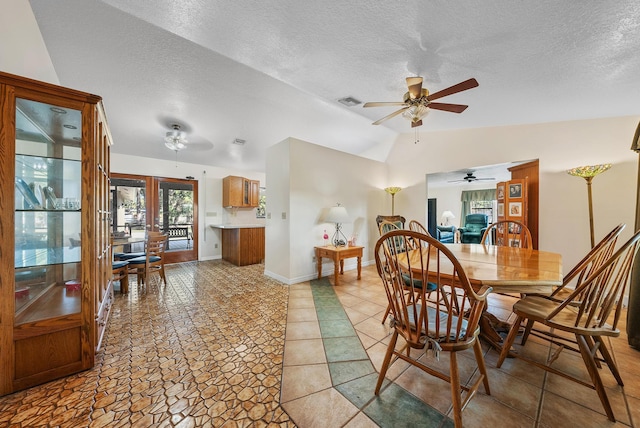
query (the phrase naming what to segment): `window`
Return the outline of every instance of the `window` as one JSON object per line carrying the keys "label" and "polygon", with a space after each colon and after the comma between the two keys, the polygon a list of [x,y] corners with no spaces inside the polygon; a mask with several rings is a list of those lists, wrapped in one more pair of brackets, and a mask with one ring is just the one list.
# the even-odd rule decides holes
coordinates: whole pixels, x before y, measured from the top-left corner
{"label": "window", "polygon": [[496,203],[496,201],[483,201],[477,200],[479,201],[470,201],[470,214],[486,214],[488,217],[488,223],[490,224],[494,222],[493,214]]}

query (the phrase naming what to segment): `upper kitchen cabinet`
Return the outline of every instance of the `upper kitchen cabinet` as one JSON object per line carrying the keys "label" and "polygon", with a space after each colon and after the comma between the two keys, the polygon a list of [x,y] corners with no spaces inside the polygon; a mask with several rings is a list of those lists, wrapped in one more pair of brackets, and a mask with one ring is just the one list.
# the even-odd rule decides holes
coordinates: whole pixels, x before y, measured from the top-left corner
{"label": "upper kitchen cabinet", "polygon": [[236,176],[228,176],[223,179],[223,207],[233,207],[250,208],[257,207],[259,203],[259,181]]}
{"label": "upper kitchen cabinet", "polygon": [[110,139],[100,97],[0,72],[0,194],[9,196],[0,199],[0,332],[0,396],[93,367],[101,332],[106,324],[112,299],[110,245],[108,225],[109,153]]}

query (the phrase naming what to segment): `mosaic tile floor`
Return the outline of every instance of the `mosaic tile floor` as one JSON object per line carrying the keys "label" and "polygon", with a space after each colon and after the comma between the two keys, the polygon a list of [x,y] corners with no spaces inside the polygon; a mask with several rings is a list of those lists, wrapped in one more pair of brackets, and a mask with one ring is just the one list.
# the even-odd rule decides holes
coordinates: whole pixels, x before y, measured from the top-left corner
{"label": "mosaic tile floor", "polygon": [[138,290],[132,275],[129,296],[117,294],[103,348],[91,370],[8,396],[0,398],[0,426],[23,427],[53,426],[68,427],[165,427],[198,427],[295,426],[279,405],[288,287],[263,277],[264,265],[257,265],[239,268],[221,260],[166,266],[168,285],[149,285],[148,290]]}
{"label": "mosaic tile floor", "polygon": [[[133,277],[129,296],[117,295],[103,348],[92,370],[0,398],[0,426],[21,427],[152,427],[348,427],[451,426],[449,385],[399,361],[392,365],[380,398],[373,398],[373,389],[389,337],[389,329],[380,322],[386,301],[374,266],[364,267],[361,280],[356,280],[354,271],[347,271],[336,288],[328,278],[286,286],[263,276],[264,265],[236,267],[220,260],[167,266],[168,285],[138,290]],[[508,359],[500,370],[495,368],[497,353],[484,345],[492,392],[490,397],[480,391],[463,413],[465,426],[554,427],[636,426],[640,421],[640,353],[627,346],[625,336],[611,341],[626,387],[620,389],[605,368],[603,372],[618,423],[609,423],[594,391],[532,367],[519,360]],[[497,296],[491,300],[491,312],[507,320],[511,301]],[[475,376],[475,363],[471,355],[461,355],[461,373],[468,381]],[[559,363],[581,373],[583,365],[574,355],[562,355]],[[541,343],[529,343],[527,352],[538,353],[546,352]],[[438,364],[428,359],[424,360],[445,370],[449,363],[445,353]]]}

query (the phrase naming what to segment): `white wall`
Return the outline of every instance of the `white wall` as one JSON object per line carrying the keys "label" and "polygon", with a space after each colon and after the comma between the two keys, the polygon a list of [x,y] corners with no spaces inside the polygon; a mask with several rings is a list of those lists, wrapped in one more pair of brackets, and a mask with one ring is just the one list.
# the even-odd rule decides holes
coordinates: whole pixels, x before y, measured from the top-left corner
{"label": "white wall", "polygon": [[[373,259],[373,249],[371,243],[375,243],[378,234],[375,225],[375,217],[379,214],[389,214],[391,201],[382,189],[387,186],[387,169],[386,164],[290,138],[268,149],[267,154],[267,175],[270,184],[267,190],[267,213],[272,212],[272,218],[267,220],[267,240],[266,273],[288,283],[294,283],[318,277],[313,248],[324,244],[323,235],[325,229],[331,237],[335,229],[335,225],[324,222],[324,216],[329,208],[339,202],[346,208],[351,221],[343,225],[343,232],[348,238],[357,233],[357,244],[365,246],[362,265],[370,264]],[[328,261],[323,264],[323,276],[331,274],[333,270],[333,263]],[[345,263],[345,270],[355,269],[356,259],[348,259]],[[281,212],[288,212],[287,222],[281,219]],[[271,205],[272,201],[279,201],[281,205]],[[271,192],[283,192],[277,197]],[[288,192],[288,200],[284,195]]]}
{"label": "white wall", "polygon": [[59,80],[55,71],[29,2],[24,0],[2,0],[1,4],[0,23],[0,58],[0,71],[14,74],[54,84],[59,84]]}
{"label": "white wall", "polygon": [[266,154],[266,173],[269,178],[270,185],[266,190],[265,269],[266,274],[285,283],[289,283],[290,274],[291,232],[290,228],[291,222],[290,197],[290,138],[268,148]]}
{"label": "white wall", "polygon": [[199,246],[198,260],[221,259],[221,237],[220,230],[209,228],[210,224],[249,224],[264,223],[265,219],[256,219],[256,209],[239,208],[231,209],[222,207],[222,179],[229,175],[238,175],[254,180],[259,180],[262,187],[266,186],[266,178],[265,174],[257,172],[238,171],[224,168],[131,156],[112,153],[111,160],[111,172],[173,178],[185,178],[192,175],[198,182],[198,216],[199,228],[198,232]]}
{"label": "white wall", "polygon": [[569,269],[590,249],[589,226],[587,203],[587,189],[584,179],[567,175],[566,170],[576,166],[609,163],[614,164],[610,170],[595,178],[592,184],[596,241],[621,222],[628,224],[621,239],[626,241],[633,233],[635,209],[638,156],[629,149],[638,121],[638,116],[621,117],[515,126],[435,132],[421,132],[420,143],[413,144],[414,133],[404,134],[394,147],[387,161],[390,173],[390,182],[405,188],[396,197],[396,211],[408,218],[425,218],[425,174],[507,162],[538,158],[540,162],[540,224],[539,249],[561,253],[565,272]]}

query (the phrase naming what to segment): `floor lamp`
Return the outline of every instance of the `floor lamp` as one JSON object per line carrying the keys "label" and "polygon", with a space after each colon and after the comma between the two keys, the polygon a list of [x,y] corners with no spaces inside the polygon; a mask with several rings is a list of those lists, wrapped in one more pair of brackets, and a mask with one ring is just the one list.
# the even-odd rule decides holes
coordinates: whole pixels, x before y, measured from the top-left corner
{"label": "floor lamp", "polygon": [[394,200],[395,194],[402,190],[402,188],[398,187],[388,187],[384,189],[384,190],[391,195],[392,199],[392,215],[395,215],[394,210]]}
{"label": "floor lamp", "polygon": [[581,177],[585,179],[587,183],[588,193],[588,200],[589,216],[591,248],[595,246],[594,233],[593,209],[591,185],[593,178],[603,172],[607,171],[611,166],[611,164],[599,164],[601,165],[585,166],[576,167],[566,171],[571,175]]}

